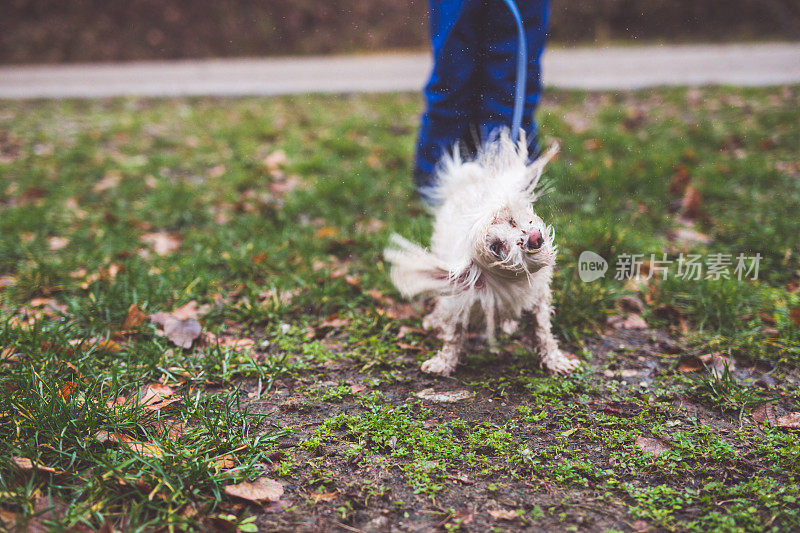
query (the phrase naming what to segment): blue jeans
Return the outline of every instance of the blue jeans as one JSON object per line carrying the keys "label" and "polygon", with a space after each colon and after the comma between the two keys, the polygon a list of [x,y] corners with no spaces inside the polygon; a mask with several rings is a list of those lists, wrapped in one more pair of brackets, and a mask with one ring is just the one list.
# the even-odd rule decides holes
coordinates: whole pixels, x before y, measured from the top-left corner
{"label": "blue jeans", "polygon": [[[516,74],[517,33],[514,20],[506,5],[500,0],[429,0],[430,28],[434,65],[424,92],[426,107],[421,119],[413,178],[418,188],[432,185],[436,165],[444,153],[460,142],[467,151],[474,151],[479,141],[498,128],[511,126]],[[540,61],[545,42],[550,0],[517,0],[525,28],[529,56],[525,102],[522,124],[530,144],[536,144],[536,125],[533,116],[541,94]]]}

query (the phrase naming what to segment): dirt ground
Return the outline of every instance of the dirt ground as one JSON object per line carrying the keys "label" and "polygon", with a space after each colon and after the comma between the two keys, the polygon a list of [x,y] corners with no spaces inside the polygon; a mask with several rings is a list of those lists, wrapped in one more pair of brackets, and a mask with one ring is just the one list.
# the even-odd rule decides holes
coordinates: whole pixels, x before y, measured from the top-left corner
{"label": "dirt ground", "polygon": [[[346,451],[353,441],[340,432],[335,441],[314,450],[293,447],[309,437],[322,420],[364,411],[354,396],[341,402],[310,401],[307,393],[310,388],[343,383],[357,387],[374,379],[374,372],[363,372],[357,364],[339,362],[310,371],[306,377],[276,382],[276,401],[250,403],[257,411],[277,415],[272,420],[281,426],[300,428],[284,446],[299,467],[286,482],[287,509],[272,505],[256,522],[263,531],[428,531],[460,528],[465,531],[513,530],[538,531],[629,531],[662,530],[642,520],[631,520],[626,500],[612,497],[600,486],[561,485],[543,478],[514,479],[500,473],[454,472],[445,489],[434,496],[414,492],[399,467],[380,468],[371,455],[347,456]],[[590,418],[604,413],[630,419],[655,404],[671,412],[670,418],[712,428],[716,433],[733,435],[742,424],[753,426],[751,419],[739,419],[737,413],[722,414],[675,392],[658,391],[657,397],[642,393],[663,374],[671,374],[677,362],[689,352],[668,334],[653,330],[609,330],[605,335],[587,339],[586,346],[593,354],[589,371],[592,380],[618,383],[619,396],[578,395],[564,398],[565,407],[548,408],[550,416],[534,427],[518,427],[512,434],[515,443],[535,451],[558,443],[559,421],[570,420],[563,415],[580,411]],[[497,383],[505,374],[518,371],[510,354],[501,350],[493,359],[480,364],[462,364],[452,378],[433,377],[420,371],[415,356],[406,356],[393,384],[376,385],[388,404],[398,405],[420,401],[417,393],[430,389],[437,393],[472,391],[468,399],[453,401],[420,400],[430,412],[428,420],[432,427],[443,421],[459,418],[474,424],[487,423],[502,425],[518,417],[518,408],[533,405],[529,391],[519,385],[475,388],[464,385]],[[652,468],[619,479],[635,485],[675,484],[683,488],[702,486],[708,480],[693,476],[671,479]],[[567,447],[580,451],[601,468],[614,467],[614,459],[605,449],[574,434]],[[769,467],[746,458],[732,468],[720,464],[719,480],[743,476]],[[530,509],[546,509],[541,516],[526,520],[498,518],[490,513],[499,509]],[[744,364],[735,372],[739,379],[754,379],[768,387],[772,382],[766,370]],[[329,477],[321,485],[311,471],[323,464]],[[702,510],[688,507],[679,516],[689,522]],[[540,373],[534,360],[522,361],[523,372]],[[243,386],[243,399],[256,390],[255,382]],[[524,335],[513,342],[530,346],[530,339]],[[369,487],[383,487],[378,495]],[[371,393],[371,386],[359,394]],[[796,385],[796,376],[787,379]]]}

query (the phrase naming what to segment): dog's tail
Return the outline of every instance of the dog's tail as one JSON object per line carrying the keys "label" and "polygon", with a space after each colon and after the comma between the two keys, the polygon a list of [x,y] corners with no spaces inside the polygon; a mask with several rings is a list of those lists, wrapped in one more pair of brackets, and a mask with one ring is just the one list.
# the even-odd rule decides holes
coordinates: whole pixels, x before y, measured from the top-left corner
{"label": "dog's tail", "polygon": [[389,244],[384,251],[384,257],[391,265],[390,278],[398,290],[406,297],[411,297],[423,293],[442,293],[448,291],[452,286],[448,269],[440,260],[431,253],[418,245],[409,241],[397,234],[393,234],[390,239]]}

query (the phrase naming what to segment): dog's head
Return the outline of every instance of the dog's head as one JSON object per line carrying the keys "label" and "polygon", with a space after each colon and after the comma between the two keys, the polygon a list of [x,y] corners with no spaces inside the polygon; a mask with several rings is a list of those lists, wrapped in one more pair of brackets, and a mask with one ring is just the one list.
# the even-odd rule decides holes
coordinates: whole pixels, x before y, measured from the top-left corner
{"label": "dog's head", "polygon": [[536,272],[546,266],[553,266],[555,262],[556,250],[554,243],[554,230],[552,226],[547,226],[544,222],[534,211],[530,205],[522,202],[511,202],[494,210],[488,223],[475,237],[475,261],[484,268],[500,275],[517,275]]}
{"label": "dog's head", "polygon": [[547,152],[520,172],[519,168],[506,169],[511,175],[502,177],[495,182],[501,185],[493,203],[488,205],[488,211],[475,227],[473,237],[475,262],[485,269],[502,276],[515,276],[534,273],[546,266],[554,266],[556,256],[556,247],[554,243],[554,228],[546,224],[535,212],[532,204],[539,195],[537,187],[545,166],[558,152],[558,145],[554,144]]}

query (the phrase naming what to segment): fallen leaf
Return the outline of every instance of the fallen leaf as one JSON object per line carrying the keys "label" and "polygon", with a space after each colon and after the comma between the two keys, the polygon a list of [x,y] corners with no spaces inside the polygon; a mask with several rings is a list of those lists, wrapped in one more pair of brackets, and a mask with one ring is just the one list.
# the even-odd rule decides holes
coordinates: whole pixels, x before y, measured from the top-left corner
{"label": "fallen leaf", "polygon": [[703,367],[698,357],[694,356],[686,356],[682,357],[677,368],[679,372],[685,373],[694,372],[699,370]]}
{"label": "fallen leaf", "polygon": [[162,256],[170,254],[174,252],[180,247],[182,240],[180,236],[164,231],[157,231],[142,235],[141,240],[146,243],[152,246],[153,250],[159,255]]}
{"label": "fallen leaf", "polygon": [[699,190],[689,184],[685,190],[683,198],[681,202],[681,211],[683,216],[690,219],[696,218],[701,214],[702,204],[702,195]]}
{"label": "fallen leaf", "polygon": [[668,444],[660,439],[638,436],[635,441],[636,445],[645,453],[655,455],[659,455],[664,452],[670,450],[671,448]]}
{"label": "fallen leaf", "polygon": [[758,425],[763,426],[767,423],[773,426],[777,425],[777,420],[773,405],[770,403],[764,403],[753,410],[751,415],[753,419]]}
{"label": "fallen leaf", "polygon": [[713,374],[719,376],[723,374],[727,366],[729,371],[735,370],[735,364],[730,358],[723,356],[718,352],[701,355],[699,359],[709,370]]}
{"label": "fallen leaf", "polygon": [[498,510],[489,510],[488,512],[493,518],[497,519],[506,520],[510,521],[519,518],[519,516],[515,511],[509,510],[500,509]]}
{"label": "fallen leaf", "polygon": [[675,242],[681,245],[708,244],[712,241],[711,237],[692,228],[688,227],[681,227],[668,231],[666,235],[668,240]]}
{"label": "fallen leaf", "polygon": [[638,533],[642,533],[646,532],[649,528],[649,524],[646,521],[642,520],[635,520],[631,525],[632,529]]}
{"label": "fallen leaf", "polygon": [[791,412],[787,414],[778,418],[777,419],[775,425],[778,427],[785,428],[800,429],[800,412]]}
{"label": "fallen leaf", "polygon": [[625,295],[620,298],[617,302],[622,310],[624,311],[638,314],[644,311],[644,304],[641,299],[635,296],[631,295]]}
{"label": "fallen leaf", "polygon": [[796,326],[800,328],[800,307],[795,307],[797,308],[792,308],[790,311],[790,316],[792,320],[795,325]]}
{"label": "fallen leaf", "polygon": [[162,327],[165,335],[175,344],[180,347],[186,349],[191,348],[192,344],[201,335],[201,326],[196,320],[190,319],[180,320],[171,315],[161,312],[150,315],[150,320]]}
{"label": "fallen leaf", "polygon": [[336,314],[329,317],[322,322],[319,327],[328,327],[336,329],[342,328],[350,324],[351,320],[348,318],[344,318],[340,317]]}
{"label": "fallen leaf", "polygon": [[227,454],[212,462],[211,466],[218,470],[223,470],[230,469],[236,466],[235,457],[231,454]]}
{"label": "fallen leaf", "polygon": [[684,193],[690,182],[690,175],[686,165],[678,165],[672,178],[669,187],[670,193],[677,195]]}
{"label": "fallen leaf", "polygon": [[147,315],[140,310],[138,306],[134,303],[129,307],[127,315],[122,325],[122,329],[126,330],[135,328],[139,326],[144,323],[147,319]]}
{"label": "fallen leaf", "polygon": [[705,367],[714,375],[719,376],[723,374],[726,367],[731,371],[735,369],[735,364],[730,358],[723,356],[718,352],[714,353],[698,356],[686,356],[682,357],[678,366],[678,370],[683,373],[699,371]]}
{"label": "fallen leaf", "polygon": [[121,345],[114,341],[110,339],[90,339],[89,342],[94,344],[98,350],[110,353],[116,353],[122,351]]}
{"label": "fallen leaf", "polygon": [[271,502],[263,507],[260,512],[267,513],[275,513],[280,512],[284,509],[289,507],[292,505],[290,501],[280,499],[279,500]]}
{"label": "fallen leaf", "polygon": [[77,385],[73,382],[66,382],[60,386],[59,392],[62,399],[65,403],[69,401]]}
{"label": "fallen leaf", "polygon": [[475,482],[469,478],[466,474],[462,473],[456,473],[452,474],[448,473],[443,477],[450,479],[460,482],[467,485],[473,485]]}
{"label": "fallen leaf", "polygon": [[355,394],[359,392],[361,392],[367,389],[366,385],[360,384],[354,384],[352,385],[351,386],[351,393]]}
{"label": "fallen leaf", "polygon": [[226,486],[224,490],[226,494],[254,502],[267,501],[277,502],[284,493],[284,488],[282,484],[269,478],[264,477],[251,482],[243,482],[238,484]]}
{"label": "fallen leaf", "polygon": [[69,243],[69,239],[63,237],[53,236],[48,239],[48,244],[49,250],[53,251],[57,251],[62,249],[66,247]]}
{"label": "fallen leaf", "polygon": [[453,515],[453,519],[463,525],[466,525],[472,522],[474,517],[473,512],[468,508],[464,508],[459,510]]}
{"label": "fallen leaf", "polygon": [[102,179],[95,183],[93,187],[93,191],[98,192],[102,192],[114,188],[118,187],[120,182],[122,178],[122,174],[119,171],[113,170],[106,173]]}
{"label": "fallen leaf", "polygon": [[263,163],[266,168],[271,172],[278,170],[288,162],[287,154],[282,150],[278,150],[273,152],[264,158]]}
{"label": "fallen leaf", "polygon": [[589,139],[584,142],[583,145],[584,149],[589,150],[596,150],[601,149],[603,145],[602,142],[597,139],[592,138],[594,139]]}
{"label": "fallen leaf", "polygon": [[107,440],[118,443],[122,447],[144,456],[151,457],[159,457],[163,455],[163,451],[157,446],[153,444],[139,441],[125,434],[113,433],[108,435]]}
{"label": "fallen leaf", "polygon": [[309,493],[309,497],[315,504],[321,502],[329,502],[335,499],[339,495],[338,491],[331,492],[313,492]]}
{"label": "fallen leaf", "polygon": [[640,315],[636,314],[631,314],[626,316],[618,315],[611,316],[607,320],[608,325],[616,329],[647,329],[648,325]]}
{"label": "fallen leaf", "polygon": [[205,314],[209,311],[210,307],[209,305],[199,305],[196,300],[192,300],[187,303],[173,310],[170,314],[174,317],[180,320],[191,319],[196,319]]}
{"label": "fallen leaf", "polygon": [[338,234],[337,228],[325,226],[327,227],[323,227],[316,231],[315,235],[317,239],[324,239],[336,237]]}
{"label": "fallen leaf", "polygon": [[235,351],[240,352],[253,349],[255,346],[255,340],[248,338],[238,338],[225,335],[219,335],[209,332],[205,332],[203,335],[203,341],[206,345],[213,346],[218,345],[224,348],[229,348]]}
{"label": "fallen leaf", "polygon": [[19,468],[24,471],[30,471],[37,470],[54,474],[59,473],[55,468],[49,467],[39,464],[34,464],[30,459],[26,458],[16,457],[12,457],[13,463]]}
{"label": "fallen leaf", "polygon": [[174,390],[166,384],[154,383],[145,386],[141,392],[140,403],[143,408],[148,411],[160,411],[173,404],[184,401],[182,397],[174,395]]}
{"label": "fallen leaf", "polygon": [[438,392],[432,388],[428,388],[416,393],[416,396],[425,400],[446,403],[451,403],[467,399],[472,397],[472,395],[469,391],[465,390]]}
{"label": "fallen leaf", "polygon": [[225,165],[221,164],[216,166],[209,169],[208,174],[208,178],[215,179],[221,177],[225,174],[226,170]]}

